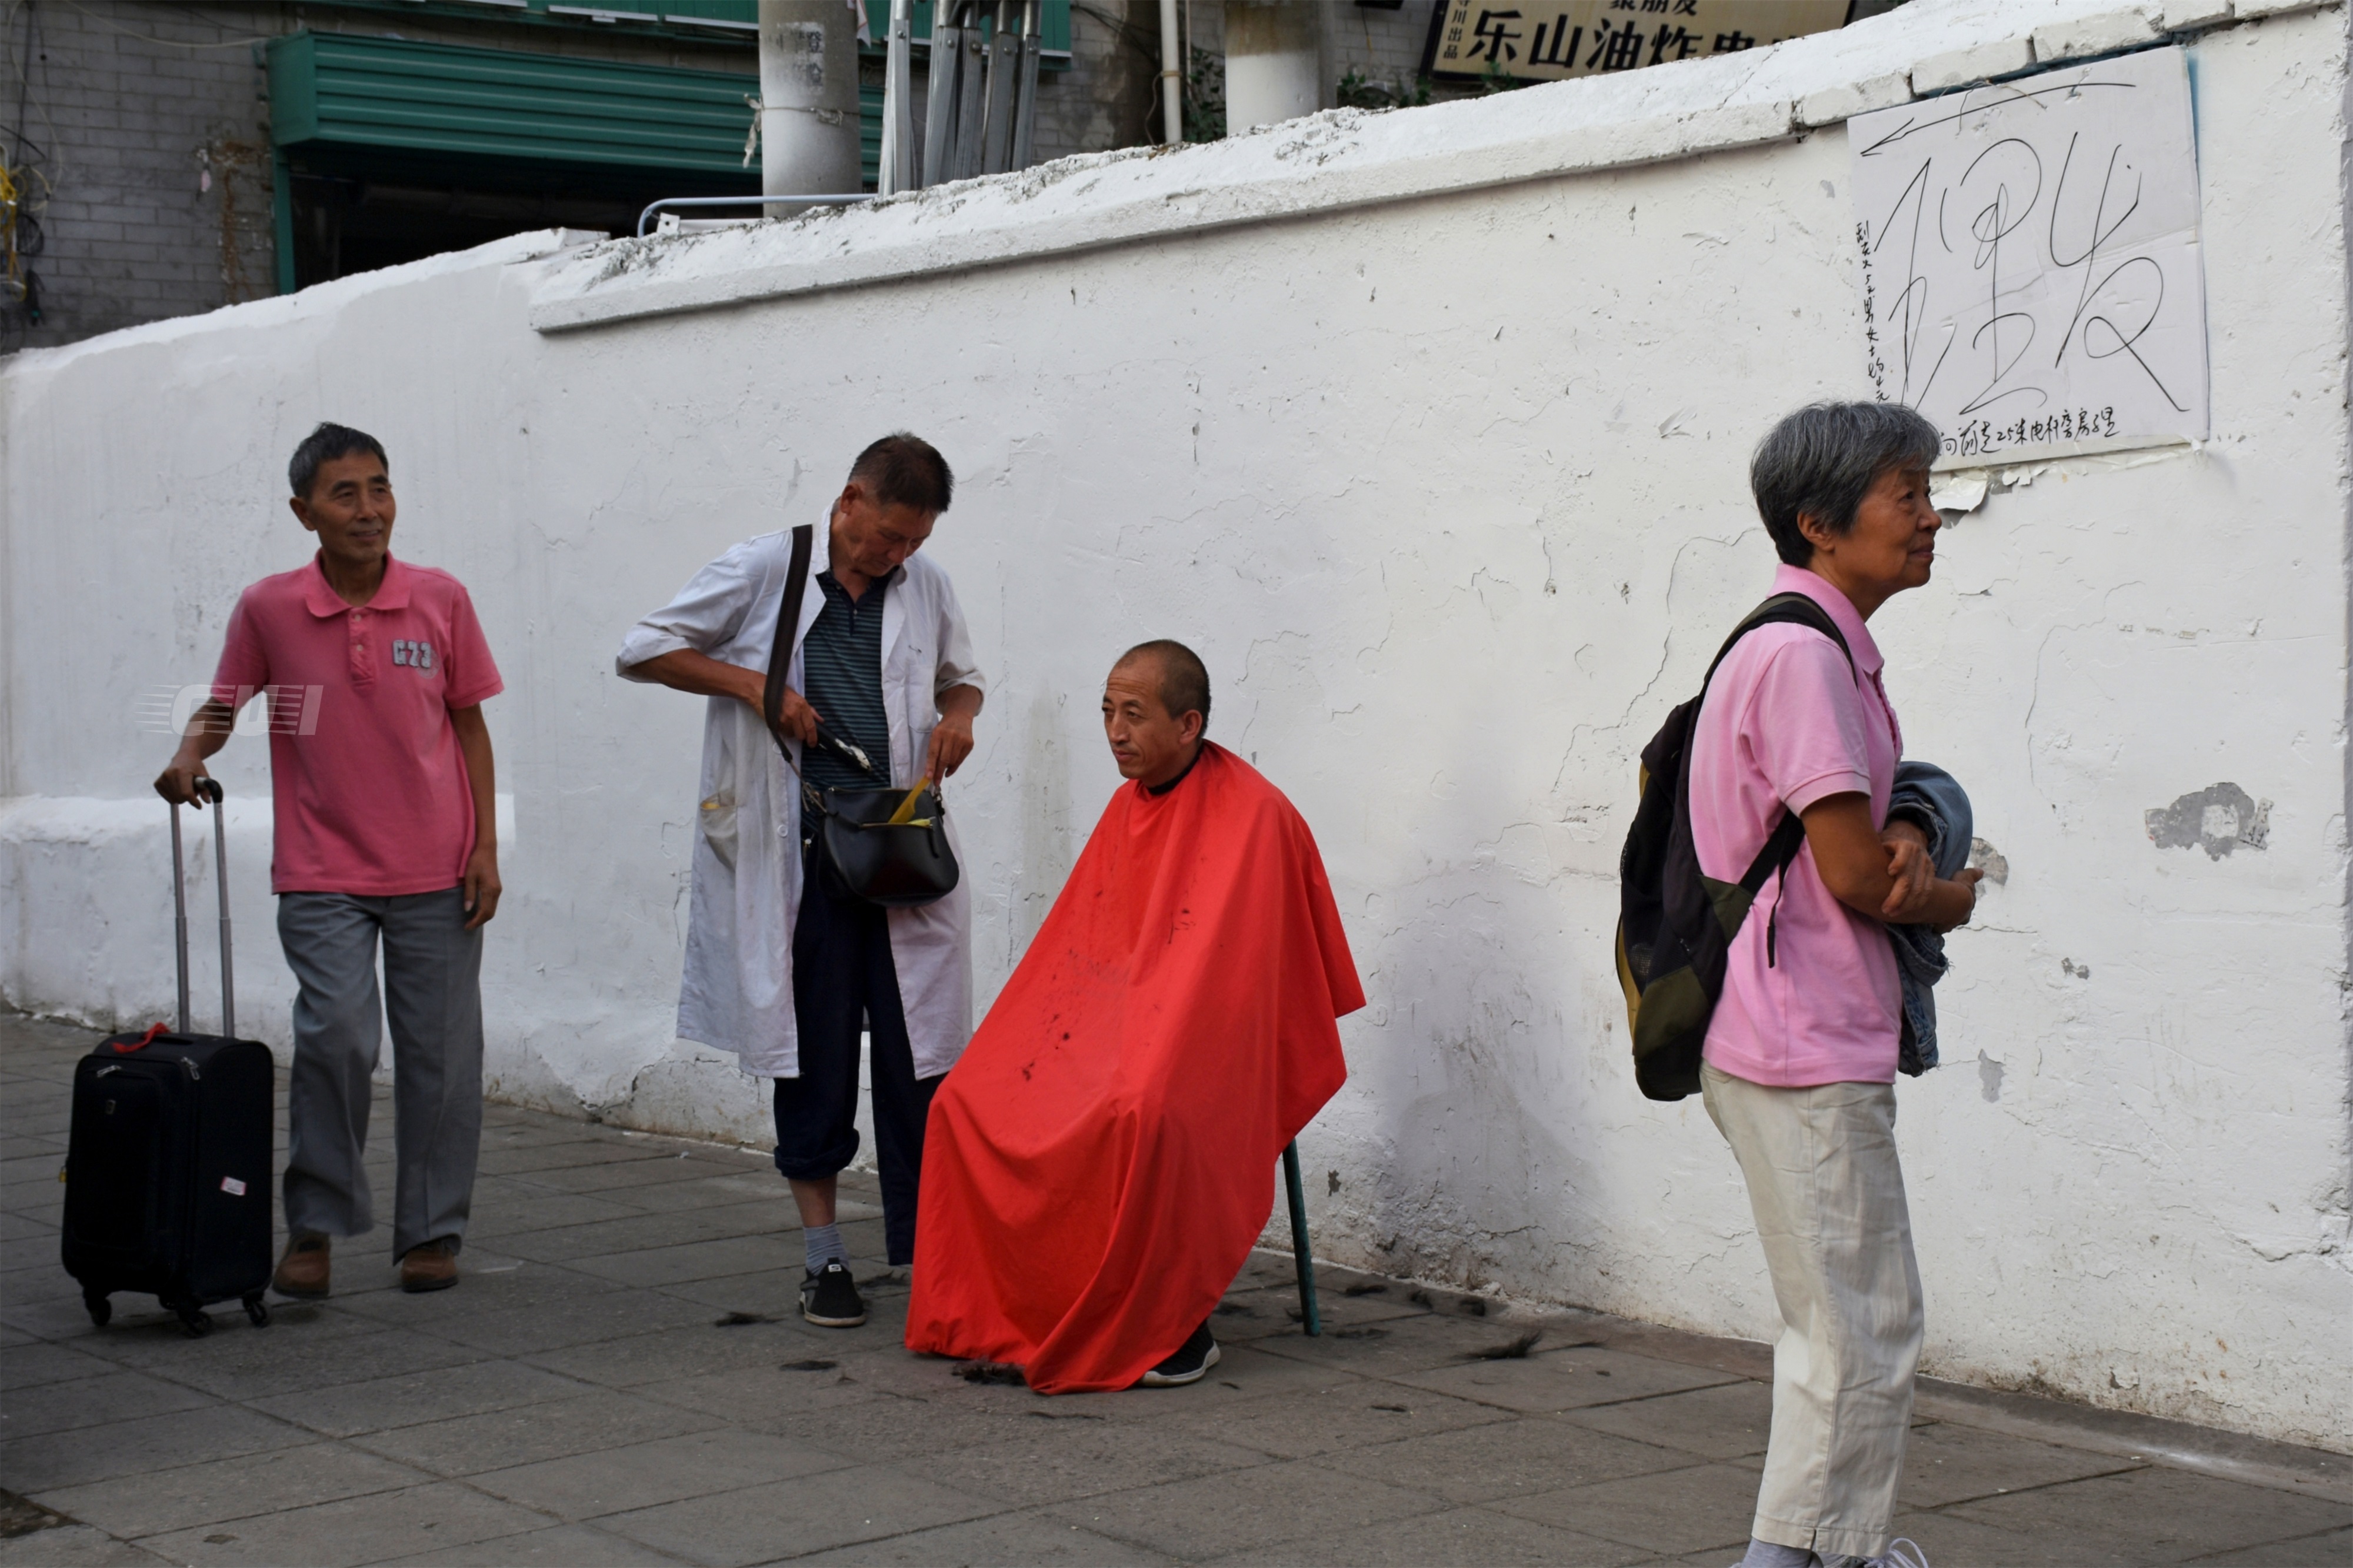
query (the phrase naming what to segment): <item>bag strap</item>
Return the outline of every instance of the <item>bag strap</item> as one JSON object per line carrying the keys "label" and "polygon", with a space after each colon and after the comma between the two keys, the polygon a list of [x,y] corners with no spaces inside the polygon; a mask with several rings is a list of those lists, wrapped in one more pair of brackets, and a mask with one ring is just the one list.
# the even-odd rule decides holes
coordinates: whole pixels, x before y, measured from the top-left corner
{"label": "bag strap", "polygon": [[[1837,646],[1849,665],[1851,676],[1860,679],[1852,651],[1830,614],[1809,595],[1793,592],[1773,595],[1757,607],[1731,633],[1711,664],[1702,689],[1702,700],[1717,668],[1743,637],[1763,626],[1774,624],[1798,624],[1821,633]],[[1754,897],[1771,876],[1784,873],[1801,850],[1804,841],[1803,823],[1798,814],[1785,809],[1784,816],[1741,878],[1740,884]],[[1694,708],[1694,724],[1699,709]]]}
{"label": "bag strap", "polygon": [[1849,665],[1851,675],[1860,680],[1852,652],[1839,627],[1819,603],[1807,595],[1792,592],[1773,595],[1756,607],[1730,634],[1709,667],[1702,687],[1703,695],[1716,668],[1746,634],[1769,624],[1798,624],[1817,631],[1835,643]]}
{"label": "bag strap", "polygon": [[807,577],[813,552],[814,525],[804,524],[793,530],[790,560],[764,689],[763,718],[788,768],[794,767],[792,756],[779,724],[780,702],[787,685],[789,666],[797,634],[797,624],[805,598]]}

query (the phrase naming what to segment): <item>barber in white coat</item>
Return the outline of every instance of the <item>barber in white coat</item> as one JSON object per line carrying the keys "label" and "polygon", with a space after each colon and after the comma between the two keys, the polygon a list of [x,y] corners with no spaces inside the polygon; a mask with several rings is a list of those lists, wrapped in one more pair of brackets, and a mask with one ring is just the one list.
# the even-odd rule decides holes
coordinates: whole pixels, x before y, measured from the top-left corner
{"label": "barber in white coat", "polygon": [[966,626],[946,573],[917,552],[951,501],[954,476],[932,446],[902,432],[877,441],[858,457],[811,558],[780,717],[803,779],[789,773],[759,712],[792,551],[789,530],[745,541],[702,569],[670,604],[631,628],[616,660],[619,675],[709,697],[691,910],[678,1026],[681,1037],[735,1053],[744,1071],[774,1079],[778,1170],[788,1179],[806,1234],[803,1316],[825,1327],[856,1327],[866,1316],[837,1226],[836,1178],[855,1154],[860,1032],[871,1034],[873,1108],[889,1262],[912,1263],[924,1124],[933,1091],[971,1035],[970,896],[965,884],[929,906],[885,910],[852,896],[803,833],[802,786],[871,786],[876,782],[813,743],[818,721],[888,765],[893,784],[952,774],[969,754],[984,690]]}

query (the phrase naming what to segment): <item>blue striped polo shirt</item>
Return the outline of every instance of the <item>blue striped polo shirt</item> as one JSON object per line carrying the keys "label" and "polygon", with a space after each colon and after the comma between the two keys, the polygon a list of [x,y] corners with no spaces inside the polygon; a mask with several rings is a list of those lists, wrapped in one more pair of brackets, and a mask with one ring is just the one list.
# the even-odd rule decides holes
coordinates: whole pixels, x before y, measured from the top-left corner
{"label": "blue striped polo shirt", "polygon": [[828,569],[817,575],[824,601],[803,642],[804,696],[832,732],[862,748],[884,777],[872,777],[818,746],[804,747],[803,773],[807,782],[821,788],[880,787],[887,783],[892,763],[888,723],[881,679],[881,636],[885,595],[900,571],[872,583],[863,598],[853,601]]}

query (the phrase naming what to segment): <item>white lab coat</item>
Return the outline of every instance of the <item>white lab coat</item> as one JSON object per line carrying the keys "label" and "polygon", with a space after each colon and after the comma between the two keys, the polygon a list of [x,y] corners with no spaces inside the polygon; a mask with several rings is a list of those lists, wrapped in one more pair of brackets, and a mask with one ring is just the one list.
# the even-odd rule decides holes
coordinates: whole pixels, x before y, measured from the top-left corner
{"label": "white lab coat", "polygon": [[[680,1037],[736,1054],[744,1072],[770,1079],[799,1076],[792,974],[793,937],[802,883],[800,789],[754,708],[732,698],[708,699],[688,934],[677,1027]],[[983,688],[965,624],[947,574],[920,553],[908,559],[889,582],[882,626],[882,693],[889,723],[891,776],[895,782],[913,780],[925,757],[938,695],[959,684]],[[788,530],[754,538],[731,549],[696,574],[671,603],[629,630],[616,658],[617,673],[634,680],[633,667],[670,651],[691,647],[716,660],[765,672],[791,555]],[[945,1073],[973,1033],[969,881],[932,904],[888,912],[892,955],[918,1077]],[[815,575],[827,565],[828,524],[819,521],[787,679],[796,691],[805,688],[801,644],[825,601]],[[946,831],[962,861],[952,816]]]}

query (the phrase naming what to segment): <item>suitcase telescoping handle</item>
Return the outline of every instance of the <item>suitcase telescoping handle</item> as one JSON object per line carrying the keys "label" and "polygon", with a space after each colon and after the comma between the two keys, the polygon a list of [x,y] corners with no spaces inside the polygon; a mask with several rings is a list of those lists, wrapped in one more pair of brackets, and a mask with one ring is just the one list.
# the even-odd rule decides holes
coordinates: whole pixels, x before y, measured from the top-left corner
{"label": "suitcase telescoping handle", "polygon": [[[218,782],[207,776],[195,780],[197,795],[209,799],[213,806],[223,1003],[222,1036],[235,1038],[232,963],[231,924],[226,868],[224,793]],[[180,809],[177,802],[171,805],[171,841],[173,849],[177,975],[177,1032],[185,1036],[190,1032],[190,995],[188,928]]]}

